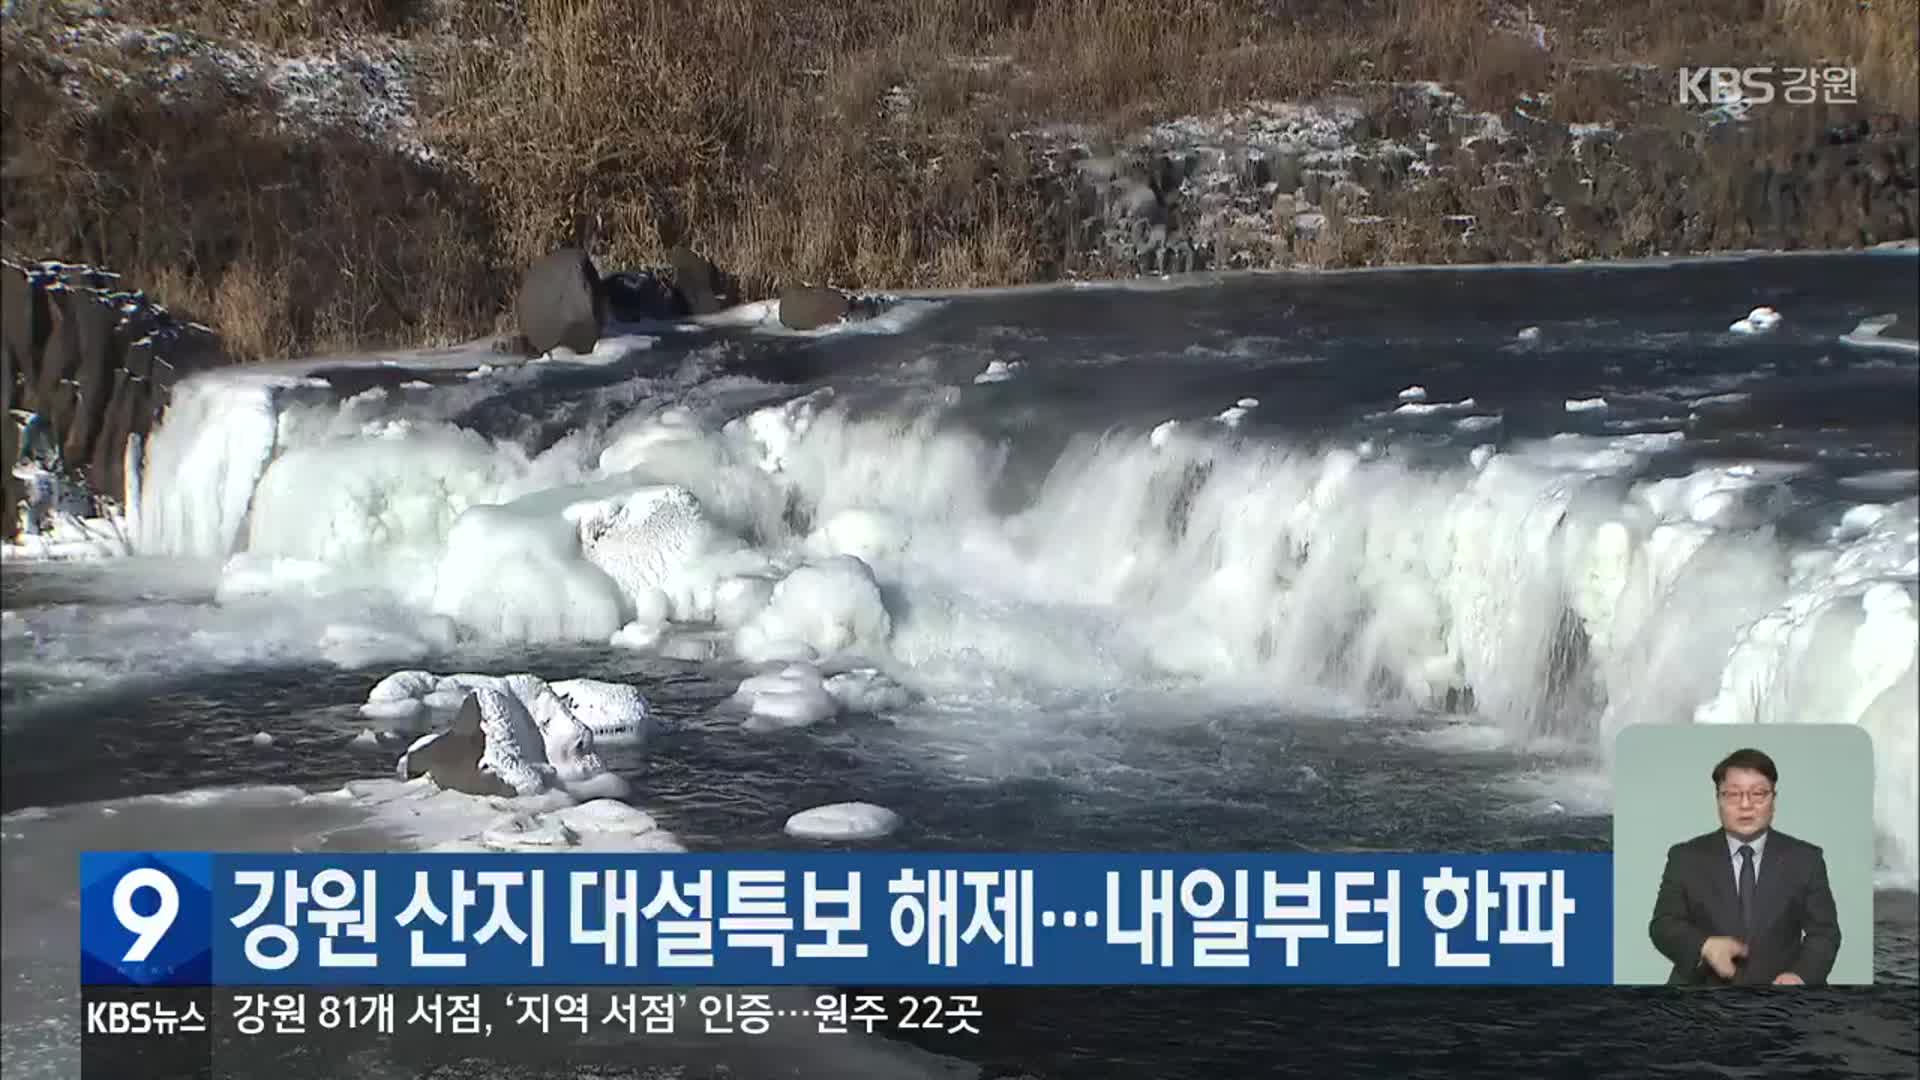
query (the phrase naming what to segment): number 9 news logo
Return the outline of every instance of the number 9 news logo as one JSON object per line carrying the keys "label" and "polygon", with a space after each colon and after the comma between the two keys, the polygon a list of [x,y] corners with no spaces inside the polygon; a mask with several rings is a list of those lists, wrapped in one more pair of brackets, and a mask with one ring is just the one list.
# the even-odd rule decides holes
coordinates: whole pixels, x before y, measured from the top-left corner
{"label": "number 9 news logo", "polygon": [[211,984],[211,856],[193,853],[86,852],[81,854],[80,877],[82,985],[202,986]]}

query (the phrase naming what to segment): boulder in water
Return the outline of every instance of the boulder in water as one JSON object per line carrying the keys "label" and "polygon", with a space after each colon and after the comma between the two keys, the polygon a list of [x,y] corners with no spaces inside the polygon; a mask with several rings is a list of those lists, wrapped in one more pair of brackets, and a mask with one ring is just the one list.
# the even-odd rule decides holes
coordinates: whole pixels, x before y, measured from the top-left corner
{"label": "boulder in water", "polygon": [[851,311],[850,301],[845,295],[834,289],[816,286],[788,287],[780,293],[778,303],[779,319],[784,326],[797,330],[813,330],[844,320]]}
{"label": "boulder in water", "polygon": [[542,679],[526,673],[507,676],[455,675],[441,679],[433,694],[463,689],[467,694],[447,732],[416,741],[399,763],[400,776],[410,779],[428,774],[443,788],[478,795],[533,796],[553,793],[576,798],[625,796],[627,781],[608,769],[596,750],[596,731],[614,740],[642,741],[648,720],[644,699],[633,688],[587,680],[570,681],[566,698]]}
{"label": "boulder in water", "polygon": [[717,269],[713,263],[690,248],[683,245],[674,248],[670,254],[670,261],[674,271],[675,288],[689,311],[695,315],[713,314],[738,302],[737,290],[727,276]]}
{"label": "boulder in water", "polygon": [[589,353],[599,340],[606,320],[606,301],[596,269],[585,251],[577,248],[561,248],[541,258],[529,268],[523,278],[517,304],[518,320],[529,349],[540,355],[562,345],[577,353]]}
{"label": "boulder in water", "polygon": [[399,771],[404,780],[426,776],[443,789],[485,796],[513,797],[519,793],[493,772],[481,767],[487,746],[478,697],[471,694],[462,706],[448,730],[416,742],[400,760]]}

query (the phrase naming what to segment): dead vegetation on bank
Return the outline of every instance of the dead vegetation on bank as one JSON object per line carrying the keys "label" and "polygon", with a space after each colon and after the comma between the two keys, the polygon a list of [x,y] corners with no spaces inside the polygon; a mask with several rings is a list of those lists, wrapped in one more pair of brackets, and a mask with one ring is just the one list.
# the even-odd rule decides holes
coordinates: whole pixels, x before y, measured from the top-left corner
{"label": "dead vegetation on bank", "polygon": [[[101,262],[220,327],[241,351],[256,355],[465,336],[492,329],[522,264],[555,244],[587,240],[604,267],[657,265],[670,245],[690,241],[758,293],[792,281],[870,288],[995,284],[1048,278],[1063,269],[1061,212],[1017,132],[1069,121],[1123,133],[1157,120],[1395,80],[1440,80],[1482,109],[1505,110],[1526,93],[1549,92],[1559,122],[1658,122],[1657,110],[1616,76],[1617,65],[1842,63],[1859,69],[1862,108],[1912,119],[1920,108],[1920,0],[1715,0],[1689,5],[1573,0],[1519,6],[1463,0],[920,0],[809,5],[752,0],[347,0],[341,3],[112,0],[113,19],[300,56],[382,39],[407,50],[419,136],[439,154],[430,164],[346,128],[289,129],[264,81],[205,72],[162,97],[110,77],[128,50],[62,42],[81,6],[26,0],[4,20],[4,247],[9,253]],[[1410,193],[1387,241],[1326,241],[1311,256],[1327,264],[1467,257],[1453,252]],[[1697,239],[1733,243],[1727,229]]]}

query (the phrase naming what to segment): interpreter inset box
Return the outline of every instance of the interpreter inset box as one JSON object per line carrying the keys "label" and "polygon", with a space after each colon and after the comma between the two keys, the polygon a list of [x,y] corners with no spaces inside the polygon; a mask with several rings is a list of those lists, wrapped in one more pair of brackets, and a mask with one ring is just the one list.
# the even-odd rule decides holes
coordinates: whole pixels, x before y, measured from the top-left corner
{"label": "interpreter inset box", "polygon": [[1727,986],[1863,985],[1873,982],[1874,758],[1871,735],[1853,724],[1629,725],[1616,739],[1613,768],[1614,976],[1616,983]]}

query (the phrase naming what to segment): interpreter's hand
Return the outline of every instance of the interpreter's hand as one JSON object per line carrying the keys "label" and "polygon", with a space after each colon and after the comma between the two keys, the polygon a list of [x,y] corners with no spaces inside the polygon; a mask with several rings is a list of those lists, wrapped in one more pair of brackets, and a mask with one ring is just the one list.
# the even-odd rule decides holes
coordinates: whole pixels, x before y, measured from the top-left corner
{"label": "interpreter's hand", "polygon": [[1780,986],[1795,986],[1806,985],[1801,977],[1791,972],[1785,972],[1776,976],[1773,981],[1773,985]]}
{"label": "interpreter's hand", "polygon": [[1741,939],[1725,936],[1714,936],[1706,939],[1701,950],[1702,959],[1722,978],[1732,979],[1736,972],[1736,962],[1747,955],[1747,947]]}

